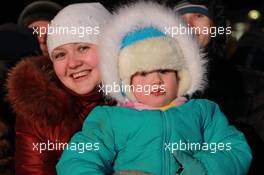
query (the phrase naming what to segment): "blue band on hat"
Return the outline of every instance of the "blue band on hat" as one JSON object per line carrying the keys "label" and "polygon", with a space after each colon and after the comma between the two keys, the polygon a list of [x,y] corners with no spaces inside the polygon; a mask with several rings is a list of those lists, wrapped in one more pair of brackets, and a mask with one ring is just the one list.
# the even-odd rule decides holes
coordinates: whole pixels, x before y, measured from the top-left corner
{"label": "blue band on hat", "polygon": [[128,33],[123,39],[121,45],[121,49],[122,49],[128,46],[137,42],[145,39],[157,37],[166,36],[164,33],[157,29],[153,27],[148,27],[146,28],[145,28]]}
{"label": "blue band on hat", "polygon": [[210,15],[207,7],[201,5],[197,5],[189,4],[178,8],[175,8],[174,11],[177,12],[182,15],[188,13],[199,13],[204,15],[210,18],[212,17]]}

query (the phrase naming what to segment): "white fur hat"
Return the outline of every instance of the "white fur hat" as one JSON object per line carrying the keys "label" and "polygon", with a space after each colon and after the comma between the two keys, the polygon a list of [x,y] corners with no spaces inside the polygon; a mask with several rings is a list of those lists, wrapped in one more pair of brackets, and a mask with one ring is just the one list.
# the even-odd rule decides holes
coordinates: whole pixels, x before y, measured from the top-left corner
{"label": "white fur hat", "polygon": [[[100,36],[99,50],[100,52],[100,63],[102,82],[105,88],[112,85],[117,84],[121,86],[130,84],[131,76],[137,72],[145,71],[149,71],[161,69],[168,69],[177,70],[179,77],[179,84],[177,96],[188,95],[192,95],[195,91],[204,89],[205,83],[205,61],[196,40],[192,35],[187,33],[174,35],[170,29],[174,28],[187,27],[185,23],[173,11],[155,3],[147,2],[139,2],[120,9],[113,15],[108,24],[104,27]],[[106,94],[122,103],[126,101],[137,101],[131,92],[114,91],[108,92],[106,88],[103,90],[109,94]]]}
{"label": "white fur hat", "polygon": [[107,9],[106,9],[99,3],[77,3],[69,5],[61,10],[55,17],[51,22],[48,29],[47,38],[47,44],[49,55],[51,56],[52,51],[57,47],[65,44],[82,42],[94,44],[98,44],[98,36],[100,32],[100,28],[105,24],[110,15]]}

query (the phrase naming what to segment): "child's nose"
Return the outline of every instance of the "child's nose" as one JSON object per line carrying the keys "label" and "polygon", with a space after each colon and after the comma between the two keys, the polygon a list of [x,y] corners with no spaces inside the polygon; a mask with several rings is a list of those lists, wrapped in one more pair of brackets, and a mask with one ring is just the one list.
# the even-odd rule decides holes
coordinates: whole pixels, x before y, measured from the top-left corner
{"label": "child's nose", "polygon": [[160,73],[158,72],[154,72],[153,75],[153,84],[158,84],[159,85],[163,83],[162,77]]}

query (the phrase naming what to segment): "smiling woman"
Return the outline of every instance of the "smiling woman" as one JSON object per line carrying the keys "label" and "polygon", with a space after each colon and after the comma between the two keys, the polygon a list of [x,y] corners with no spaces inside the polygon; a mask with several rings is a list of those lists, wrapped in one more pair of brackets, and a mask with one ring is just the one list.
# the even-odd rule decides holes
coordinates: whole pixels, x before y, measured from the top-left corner
{"label": "smiling woman", "polygon": [[[89,33],[81,37],[76,33],[65,33],[58,31],[52,33],[50,29],[47,37],[47,45],[50,58],[44,57],[33,57],[25,59],[18,64],[11,72],[8,78],[8,99],[17,115],[16,122],[16,146],[15,161],[17,174],[35,174],[42,175],[47,174],[52,175],[56,174],[55,166],[59,159],[63,150],[53,144],[62,145],[68,142],[73,133],[79,131],[85,118],[88,114],[95,106],[107,103],[99,91],[100,76],[98,72],[98,65],[97,42],[98,33],[94,34]],[[93,27],[100,28],[105,22],[110,14],[100,3],[82,3],[69,5],[60,11],[51,22],[50,27],[54,29],[58,27],[74,28],[79,27]],[[41,146],[36,150],[36,145]]]}
{"label": "smiling woman", "polygon": [[100,82],[100,78],[98,68],[98,61],[97,46],[93,44],[83,43],[72,43],[66,44],[61,46],[54,49],[51,55],[54,69],[58,77],[63,83],[65,86],[79,94],[85,94],[93,90]]}
{"label": "smiling woman", "polygon": [[[76,34],[69,34],[69,30],[56,30],[62,28],[78,28],[82,27],[87,28],[100,28],[99,24],[95,21],[102,20],[100,16],[93,15],[97,13],[102,13],[101,7],[95,6],[90,9],[92,15],[87,18],[85,6],[78,6],[78,9],[75,5],[70,5],[62,10],[52,21],[49,28],[53,28],[57,32],[52,32],[48,33],[47,40],[48,51],[52,61],[55,72],[58,77],[65,86],[73,91],[78,94],[86,94],[94,89],[99,85],[100,81],[98,66],[97,39],[98,33],[91,33],[90,31],[81,37],[76,30]],[[79,19],[81,15],[85,19],[91,19],[82,21],[76,20],[78,15]]]}

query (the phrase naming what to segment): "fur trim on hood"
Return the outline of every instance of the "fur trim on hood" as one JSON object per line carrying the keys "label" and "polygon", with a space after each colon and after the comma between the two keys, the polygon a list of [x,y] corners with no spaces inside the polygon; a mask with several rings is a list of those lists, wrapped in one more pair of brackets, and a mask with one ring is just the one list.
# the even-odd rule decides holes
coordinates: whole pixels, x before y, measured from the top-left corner
{"label": "fur trim on hood", "polygon": [[65,119],[70,121],[74,118],[78,117],[74,111],[76,111],[76,105],[71,98],[69,93],[61,86],[58,84],[60,83],[53,71],[52,63],[48,58],[44,57],[30,57],[32,58],[27,58],[18,63],[10,72],[8,76],[7,83],[8,92],[7,96],[7,100],[9,101],[17,115],[17,117],[25,117],[29,120],[42,120],[47,123],[55,124],[63,122],[68,122]]}
{"label": "fur trim on hood", "polygon": [[[111,18],[105,28],[101,31],[99,47],[100,53],[100,64],[103,84],[105,88],[113,83],[120,84],[119,62],[118,60],[122,41],[125,36],[132,31],[146,27],[153,27],[163,32],[168,37],[173,39],[179,46],[185,61],[185,68],[189,71],[187,71],[190,76],[190,85],[186,91],[181,95],[192,95],[196,91],[204,89],[206,83],[205,79],[206,67],[206,62],[197,42],[195,38],[190,34],[176,34],[171,32],[173,27],[175,28],[186,27],[186,25],[179,16],[175,14],[172,10],[166,8],[158,4],[147,2],[139,2],[119,9]],[[110,92],[108,95],[113,98],[122,103],[128,100],[126,96],[121,92]],[[105,93],[106,89],[104,89]]]}

